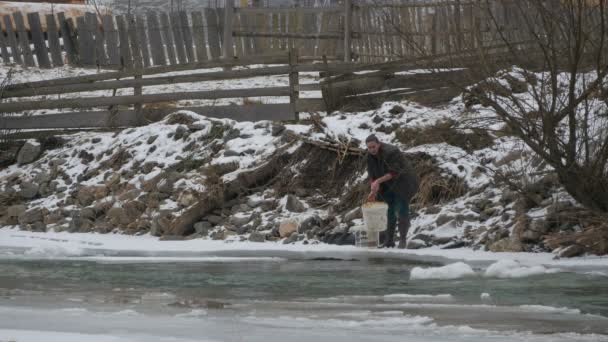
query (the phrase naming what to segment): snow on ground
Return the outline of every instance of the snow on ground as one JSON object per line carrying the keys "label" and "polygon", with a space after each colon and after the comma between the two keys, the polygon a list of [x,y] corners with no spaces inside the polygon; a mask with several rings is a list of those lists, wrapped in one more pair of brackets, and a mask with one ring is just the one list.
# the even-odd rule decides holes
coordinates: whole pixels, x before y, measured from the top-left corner
{"label": "snow on ground", "polygon": [[454,264],[426,271],[437,273],[439,277],[455,274],[461,276],[470,274],[471,267],[488,267],[485,276],[494,277],[519,277],[547,272],[550,267],[552,272],[559,271],[592,272],[608,272],[608,257],[582,257],[570,259],[554,259],[554,255],[550,253],[497,253],[472,250],[468,248],[452,249],[429,248],[414,250],[379,249],[321,244],[284,244],[277,242],[253,243],[255,242],[219,241],[197,239],[182,241],[160,241],[155,237],[147,235],[139,236],[132,236],[117,234],[109,234],[50,232],[45,233],[21,231],[17,229],[4,228],[0,230],[0,258],[39,259],[80,259],[110,262],[140,262],[145,258],[151,261],[186,262],[200,260],[214,261],[213,257],[242,257],[259,258],[263,261],[271,260],[280,262],[281,258],[303,258],[332,257],[346,259],[379,257],[440,262],[447,264],[457,261],[461,261]]}

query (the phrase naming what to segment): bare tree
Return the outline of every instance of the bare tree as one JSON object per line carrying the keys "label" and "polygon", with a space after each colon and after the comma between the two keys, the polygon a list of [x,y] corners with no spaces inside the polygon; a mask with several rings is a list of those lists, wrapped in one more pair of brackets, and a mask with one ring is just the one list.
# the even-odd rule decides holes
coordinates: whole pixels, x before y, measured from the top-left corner
{"label": "bare tree", "polygon": [[[457,9],[449,19],[448,32],[436,32],[446,37],[440,47],[435,39],[430,47],[428,38],[418,39],[400,25],[393,25],[394,30],[407,45],[409,55],[397,57],[403,61],[418,61],[426,67],[431,66],[438,77],[442,77],[439,68],[467,68],[468,77],[447,80],[452,85],[460,88],[468,104],[479,104],[491,108],[513,134],[523,140],[527,146],[553,167],[561,183],[570,195],[589,209],[599,212],[608,212],[608,62],[606,37],[608,24],[608,14],[605,0],[514,0],[510,1],[480,0],[468,8],[456,1]],[[394,13],[386,13],[385,20],[390,21],[395,17]],[[461,21],[465,17],[471,19],[465,28]]]}

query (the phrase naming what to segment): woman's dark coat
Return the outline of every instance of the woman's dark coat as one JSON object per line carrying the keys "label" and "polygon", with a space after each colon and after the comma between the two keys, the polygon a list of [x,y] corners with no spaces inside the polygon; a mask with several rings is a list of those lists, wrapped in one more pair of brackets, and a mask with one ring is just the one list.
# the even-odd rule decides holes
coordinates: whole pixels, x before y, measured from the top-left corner
{"label": "woman's dark coat", "polygon": [[382,183],[380,187],[380,196],[390,190],[408,203],[418,190],[419,186],[419,179],[411,163],[407,158],[396,146],[384,143],[382,143],[379,152],[376,156],[367,153],[367,164],[368,176],[372,179],[377,179],[388,173],[393,173],[394,177],[390,180]]}

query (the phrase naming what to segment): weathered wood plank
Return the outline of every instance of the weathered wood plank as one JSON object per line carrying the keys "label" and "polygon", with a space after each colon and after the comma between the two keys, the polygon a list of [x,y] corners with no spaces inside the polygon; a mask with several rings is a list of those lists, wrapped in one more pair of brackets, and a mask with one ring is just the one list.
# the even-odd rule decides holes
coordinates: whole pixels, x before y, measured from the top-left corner
{"label": "weathered wood plank", "polygon": [[[245,14],[240,15],[241,26],[240,31],[244,31],[249,32],[253,31],[252,23],[255,23],[254,18],[249,15]],[[244,51],[244,55],[249,56],[254,54],[254,47],[253,38],[245,36],[243,36]]]}
{"label": "weathered wood plank", "polygon": [[217,11],[213,9],[209,8],[205,8],[204,11],[206,21],[207,33],[210,55],[211,59],[218,59],[220,55],[221,50],[220,46],[218,28]]}
{"label": "weathered wood plank", "polygon": [[179,11],[180,26],[185,46],[186,57],[189,62],[193,62],[196,60],[195,57],[193,40],[189,22],[188,15],[185,11]]}
{"label": "weathered wood plank", "polygon": [[179,63],[183,64],[188,62],[185,49],[185,45],[181,28],[180,20],[178,12],[173,12],[170,16],[170,21],[173,34],[175,47]]}
{"label": "weathered wood plank", "polygon": [[68,64],[73,65],[77,65],[79,62],[79,56],[77,50],[77,41],[75,33],[73,29],[73,23],[72,18],[66,19],[63,12],[59,12],[57,15],[59,25],[63,44],[63,48],[66,53]]}
{"label": "weathered wood plank", "polygon": [[266,88],[238,89],[187,92],[175,93],[168,93],[141,95],[131,95],[108,97],[94,97],[74,99],[31,101],[4,103],[0,103],[0,113],[14,112],[26,110],[49,109],[76,108],[87,108],[124,105],[151,103],[169,101],[189,100],[198,99],[207,99],[212,100],[224,98],[232,98],[276,96],[289,96],[291,93],[289,87],[270,87]]}
{"label": "weathered wood plank", "polygon": [[[215,60],[189,64],[179,65],[157,66],[144,69],[140,71],[129,70],[108,72],[81,76],[59,78],[57,79],[37,81],[7,85],[6,90],[11,90],[35,88],[82,83],[89,83],[98,81],[125,78],[140,74],[145,75],[161,74],[171,72],[191,70],[211,68],[243,66],[254,64],[285,64],[289,61],[284,53],[279,55],[259,56],[250,56],[228,61],[222,60]],[[315,65],[302,65],[298,66],[298,71],[315,71],[310,68],[319,67]]]}
{"label": "weathered wood plank", "polygon": [[148,36],[149,39],[153,65],[166,65],[167,61],[164,48],[163,43],[161,36],[161,30],[157,14],[154,12],[147,12]]}
{"label": "weathered wood plank", "polygon": [[114,66],[121,65],[120,51],[119,44],[119,35],[114,23],[114,18],[110,15],[104,15],[102,19],[103,21],[103,28],[106,46],[108,58],[108,64]]}
{"label": "weathered wood plank", "polygon": [[[33,116],[11,117],[5,119],[3,128],[8,129],[68,129],[106,127],[130,127],[138,125],[134,110],[106,111],[85,111],[55,114],[47,114],[43,116]],[[276,104],[253,104],[244,106],[240,105],[180,107],[179,108],[210,117],[231,119],[238,121],[287,120],[293,119],[293,115],[290,110],[290,105],[286,102]],[[305,99],[300,101],[297,107],[302,111],[324,111],[324,104],[322,99]],[[143,116],[150,121],[157,121],[174,112],[176,109],[149,109],[143,108]]]}
{"label": "weathered wood plank", "polygon": [[353,8],[352,4],[352,0],[345,0],[344,3],[345,20],[344,21],[344,61],[349,63],[352,59],[351,54],[352,45],[351,41],[352,35],[352,12]]}
{"label": "weathered wood plank", "polygon": [[141,44],[140,43],[137,30],[136,19],[134,15],[128,15],[128,33],[131,50],[132,55],[133,59],[133,67],[138,68],[136,69],[141,69],[143,65],[142,58]]}
{"label": "weathered wood plank", "polygon": [[292,111],[295,120],[299,120],[299,113],[296,108],[296,104],[299,98],[299,73],[293,69],[298,63],[298,54],[296,49],[290,51],[289,56],[289,65],[292,69],[292,72],[289,73],[289,88],[290,104]]}
{"label": "weathered wood plank", "polygon": [[173,36],[170,23],[168,13],[161,13],[160,17],[161,23],[161,31],[162,31],[166,49],[167,49],[167,55],[169,59],[169,63],[172,65],[176,65],[177,63],[176,53],[175,50]]}
{"label": "weathered wood plank", "polygon": [[60,45],[58,29],[55,18],[54,14],[48,14],[45,16],[47,28],[47,38],[50,51],[51,59],[54,66],[63,66],[63,60],[61,52],[61,45]]}
{"label": "weathered wood plank", "polygon": [[296,72],[300,66],[293,67],[289,66],[273,66],[271,67],[246,69],[242,70],[231,70],[212,72],[205,72],[192,74],[168,76],[148,77],[144,79],[134,80],[116,80],[79,83],[64,85],[56,85],[45,87],[28,88],[13,90],[9,89],[4,91],[3,96],[5,98],[69,93],[78,92],[84,92],[125,88],[183,83],[200,82],[219,80],[240,79],[265,76],[286,75],[296,68]]}
{"label": "weathered wood plank", "polygon": [[194,43],[196,47],[196,55],[197,61],[201,62],[207,60],[207,46],[205,37],[203,17],[202,12],[196,11],[191,13],[192,21],[192,31]]}
{"label": "weathered wood plank", "polygon": [[44,68],[51,68],[51,63],[49,57],[48,50],[45,42],[45,38],[43,34],[39,14],[36,12],[27,14],[28,21],[33,43],[34,43],[34,51],[37,58],[38,63],[39,67]]}
{"label": "weathered wood plank", "polygon": [[3,15],[4,26],[7,34],[8,43],[11,49],[11,54],[13,58],[13,62],[19,64],[23,64],[22,54],[16,37],[15,32],[13,29],[13,25],[12,20],[10,15]]}
{"label": "weathered wood plank", "polygon": [[142,56],[143,64],[144,67],[149,67],[151,64],[149,41],[145,28],[145,22],[142,16],[138,15],[136,17],[136,28]]}
{"label": "weathered wood plank", "polygon": [[340,6],[335,6],[333,7],[277,7],[273,8],[251,7],[245,7],[235,8],[235,13],[250,14],[272,14],[276,13],[285,14],[290,14],[295,12],[307,14],[316,14],[339,13],[343,13],[344,8]]}
{"label": "weathered wood plank", "polygon": [[[236,56],[240,57],[244,55],[243,39],[245,38],[241,37],[234,37],[233,39],[235,47],[235,56]],[[241,26],[240,17],[241,16],[235,15],[234,14],[234,19],[233,32],[239,30]]]}
{"label": "weathered wood plank", "polygon": [[106,39],[105,34],[102,23],[98,17],[96,13],[87,13],[87,25],[89,25],[93,36],[94,34],[95,45],[97,64],[100,66],[105,66],[109,65],[109,59],[106,50]]}
{"label": "weathered wood plank", "polygon": [[5,34],[0,34],[0,51],[2,55],[2,59],[5,64],[10,64],[11,62],[9,52],[8,53],[7,41],[4,35]]}
{"label": "weathered wood plank", "polygon": [[17,33],[19,42],[21,49],[25,66],[35,66],[35,63],[30,45],[27,31],[25,26],[23,17],[21,12],[13,12],[13,19],[15,23]]}
{"label": "weathered wood plank", "polygon": [[129,69],[133,67],[133,58],[131,53],[128,30],[126,20],[123,15],[115,16],[119,38],[119,46],[121,63],[119,64],[124,68]]}
{"label": "weathered wood plank", "polygon": [[223,57],[228,59],[234,57],[235,53],[234,52],[233,31],[234,9],[234,0],[225,0],[225,7],[223,13],[223,37],[222,41]]}
{"label": "weathered wood plank", "polygon": [[94,40],[90,25],[87,24],[87,20],[85,16],[81,16],[76,19],[78,31],[78,41],[79,43],[78,48],[80,57],[80,61],[81,65],[86,66],[96,66],[96,57]]}

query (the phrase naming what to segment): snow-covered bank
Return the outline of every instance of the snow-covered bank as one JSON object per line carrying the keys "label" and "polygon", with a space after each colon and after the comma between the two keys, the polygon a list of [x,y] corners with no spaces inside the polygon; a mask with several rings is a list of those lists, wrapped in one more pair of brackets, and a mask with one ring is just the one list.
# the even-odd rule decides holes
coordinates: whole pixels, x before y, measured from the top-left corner
{"label": "snow-covered bank", "polygon": [[[490,266],[488,276],[516,277],[526,275],[523,271],[532,267],[541,268],[546,267],[555,270],[582,272],[608,272],[608,257],[582,257],[567,259],[555,259],[552,253],[518,253],[477,251],[469,248],[451,249],[429,248],[413,250],[381,249],[373,249],[323,244],[284,244],[277,242],[256,243],[252,242],[240,242],[236,240],[220,241],[196,239],[181,241],[162,241],[150,235],[132,236],[117,234],[75,233],[59,232],[29,232],[5,228],[0,230],[0,258],[39,259],[78,259],[109,262],[180,262],[199,261],[216,262],[227,261],[215,257],[245,258],[322,258],[363,259],[373,257],[380,257],[418,261],[439,262],[445,264],[462,261],[476,268],[485,268]],[[528,272],[528,275],[538,274],[538,272]],[[451,273],[447,269],[443,274]]]}

